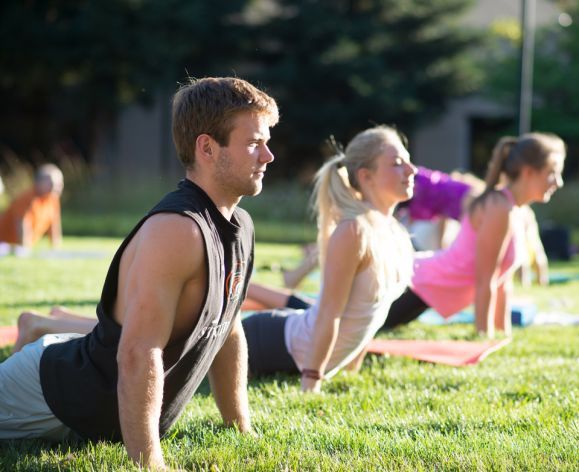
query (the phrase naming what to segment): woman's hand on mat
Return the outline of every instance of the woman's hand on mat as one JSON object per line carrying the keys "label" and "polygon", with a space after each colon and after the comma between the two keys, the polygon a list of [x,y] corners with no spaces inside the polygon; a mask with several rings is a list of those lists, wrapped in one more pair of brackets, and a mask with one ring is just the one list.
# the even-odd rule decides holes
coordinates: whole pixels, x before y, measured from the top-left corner
{"label": "woman's hand on mat", "polygon": [[232,426],[240,433],[244,435],[246,435],[253,438],[257,438],[258,434],[252,426],[250,421],[247,417],[246,419],[241,421],[242,422],[237,422]]}
{"label": "woman's hand on mat", "polygon": [[312,392],[317,393],[321,392],[322,379],[314,379],[307,377],[302,377],[301,382],[302,391],[305,392]]}

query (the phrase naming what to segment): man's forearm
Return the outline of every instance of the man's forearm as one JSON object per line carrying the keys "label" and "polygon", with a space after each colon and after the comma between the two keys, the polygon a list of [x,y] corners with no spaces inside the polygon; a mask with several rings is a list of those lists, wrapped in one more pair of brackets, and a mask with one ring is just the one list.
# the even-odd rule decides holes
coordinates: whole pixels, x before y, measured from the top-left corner
{"label": "man's forearm", "polygon": [[62,241],[62,232],[61,227],[59,223],[53,223],[53,224],[50,229],[49,238],[50,236],[51,245],[54,247],[58,247],[61,245]]}
{"label": "man's forearm", "polygon": [[23,219],[22,219],[17,222],[16,226],[17,240],[18,244],[29,248],[32,244],[32,236],[30,227],[28,223]]}
{"label": "man's forearm", "polygon": [[251,429],[250,420],[249,405],[247,393],[247,378],[248,374],[247,363],[247,343],[239,320],[214,360],[209,372],[209,376],[212,392],[225,424],[230,425],[235,424],[242,431],[247,431]]}
{"label": "man's forearm", "polygon": [[129,457],[137,463],[146,467],[164,467],[164,464],[159,435],[159,422],[161,410],[163,390],[163,370],[162,351],[154,349],[144,356],[140,356],[133,353],[119,355],[119,378],[118,382],[119,416],[123,439]]}

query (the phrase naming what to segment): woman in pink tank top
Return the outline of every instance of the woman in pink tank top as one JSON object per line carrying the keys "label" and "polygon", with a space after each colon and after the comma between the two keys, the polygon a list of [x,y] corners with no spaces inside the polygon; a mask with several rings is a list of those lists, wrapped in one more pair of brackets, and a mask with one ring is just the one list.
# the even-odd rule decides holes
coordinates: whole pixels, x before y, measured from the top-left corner
{"label": "woman in pink tank top", "polygon": [[[447,249],[424,255],[418,254],[415,260],[413,277],[410,288],[392,305],[383,329],[388,329],[414,320],[430,306],[447,318],[474,302],[475,314],[475,325],[477,332],[492,337],[496,330],[504,331],[506,335],[510,335],[511,329],[509,298],[512,288],[512,274],[521,261],[517,255],[518,233],[522,227],[520,211],[520,206],[536,202],[548,202],[552,194],[563,185],[562,174],[566,150],[564,142],[556,135],[541,133],[528,133],[517,138],[507,137],[500,139],[493,151],[485,181],[487,187],[484,193],[473,201],[467,213],[462,219],[460,232],[452,245]],[[500,178],[504,178],[505,185],[498,189]]]}

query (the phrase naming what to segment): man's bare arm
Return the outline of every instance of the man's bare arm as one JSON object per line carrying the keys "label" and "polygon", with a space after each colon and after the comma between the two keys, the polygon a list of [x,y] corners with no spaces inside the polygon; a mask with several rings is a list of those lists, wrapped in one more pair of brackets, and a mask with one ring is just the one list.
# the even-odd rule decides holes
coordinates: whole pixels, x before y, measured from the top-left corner
{"label": "man's bare arm", "polygon": [[58,213],[54,216],[53,220],[49,229],[49,236],[51,243],[52,247],[56,248],[61,246],[62,242],[62,230],[60,212],[59,210]]}
{"label": "man's bare arm", "polygon": [[28,248],[32,246],[32,232],[29,221],[24,218],[20,218],[16,223],[16,228],[17,238],[18,244]]}
{"label": "man's bare arm", "polygon": [[203,265],[204,257],[204,248],[200,231],[191,220],[175,215],[156,215],[146,222],[132,242],[135,248],[128,247],[125,253],[128,259],[123,274],[125,278],[118,295],[116,319],[123,325],[117,358],[119,373],[118,385],[119,415],[124,444],[130,457],[140,465],[153,468],[163,468],[164,464],[159,435],[159,423],[163,394],[163,350],[175,329],[177,306],[185,283],[193,278]]}
{"label": "man's bare arm", "polygon": [[251,430],[248,399],[247,394],[247,378],[248,374],[247,363],[247,344],[239,316],[237,316],[234,327],[214,360],[209,372],[209,378],[212,392],[225,424],[230,425],[235,425],[244,432]]}

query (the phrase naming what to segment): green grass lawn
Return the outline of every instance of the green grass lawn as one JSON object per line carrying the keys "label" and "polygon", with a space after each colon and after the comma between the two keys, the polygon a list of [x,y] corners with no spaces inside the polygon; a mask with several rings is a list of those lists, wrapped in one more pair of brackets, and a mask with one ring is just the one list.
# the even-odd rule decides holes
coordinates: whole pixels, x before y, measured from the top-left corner
{"label": "green grass lawn", "polygon": [[[219,415],[205,383],[193,399],[182,418],[162,443],[166,457],[174,465],[189,470],[227,471],[262,470],[579,470],[579,327],[530,327],[516,329],[513,342],[475,366],[457,368],[428,364],[397,357],[367,357],[359,375],[344,373],[325,383],[322,395],[302,395],[297,377],[281,376],[250,382],[249,392],[256,436],[246,436],[220,426]],[[20,259],[11,256],[0,259],[0,324],[14,324],[20,311],[28,308],[44,312],[57,303],[93,315],[110,258],[121,240],[94,238],[66,238],[63,249],[70,258],[52,258],[47,246],[40,246],[30,258]],[[121,445],[105,443],[72,443],[53,445],[38,440],[0,443],[0,471],[68,470],[73,471],[134,470]],[[257,244],[256,280],[281,284],[280,266],[293,266],[302,255],[298,245]],[[543,310],[579,313],[579,280],[547,288],[516,289],[517,295],[533,300]],[[473,339],[472,327],[463,325],[432,327],[417,322],[386,335],[391,338],[449,339]],[[569,263],[554,263],[553,272],[579,274],[579,259]],[[310,293],[317,289],[317,278],[311,277],[302,288]],[[9,349],[2,349],[0,359],[7,357]]]}

